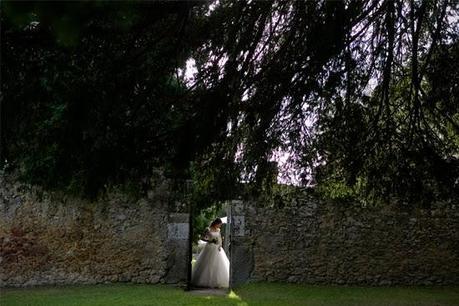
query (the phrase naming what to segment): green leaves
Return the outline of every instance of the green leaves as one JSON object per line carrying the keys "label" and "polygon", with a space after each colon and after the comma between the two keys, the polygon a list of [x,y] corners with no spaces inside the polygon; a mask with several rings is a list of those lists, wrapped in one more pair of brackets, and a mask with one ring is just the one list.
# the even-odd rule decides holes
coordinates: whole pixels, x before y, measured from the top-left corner
{"label": "green leaves", "polygon": [[[146,5],[142,3],[122,2],[79,2],[57,3],[37,2],[33,3],[6,3],[11,9],[2,18],[2,53],[6,59],[2,64],[2,74],[9,76],[2,85],[6,103],[4,115],[7,119],[5,137],[7,145],[7,157],[14,160],[29,181],[52,188],[79,188],[79,193],[94,196],[109,183],[117,184],[127,181],[141,181],[150,174],[152,168],[172,164],[172,168],[180,168],[173,173],[181,176],[188,165],[187,161],[176,165],[177,141],[173,136],[188,120],[188,108],[184,99],[184,87],[182,81],[175,78],[175,70],[188,56],[190,50],[181,38],[183,34],[182,13],[191,6],[186,3]],[[15,25],[16,15],[27,15],[33,13],[38,23],[33,29]]]}
{"label": "green leaves", "polygon": [[[450,16],[458,13],[457,6],[373,0],[365,2],[308,1],[196,2],[2,2],[2,28],[5,82],[1,85],[5,98],[7,156],[28,165],[24,170],[36,183],[81,186],[85,193],[97,193],[107,182],[142,181],[156,167],[163,167],[170,178],[193,179],[193,198],[197,207],[204,207],[213,201],[235,197],[241,182],[250,183],[257,192],[270,192],[278,175],[294,174],[298,186],[314,179],[323,196],[334,198],[365,198],[374,200],[394,197],[413,202],[447,197],[457,192],[458,160],[458,53],[457,28]],[[189,59],[195,61],[197,73],[191,85],[177,73]],[[275,164],[282,152],[291,157],[282,165]]]}

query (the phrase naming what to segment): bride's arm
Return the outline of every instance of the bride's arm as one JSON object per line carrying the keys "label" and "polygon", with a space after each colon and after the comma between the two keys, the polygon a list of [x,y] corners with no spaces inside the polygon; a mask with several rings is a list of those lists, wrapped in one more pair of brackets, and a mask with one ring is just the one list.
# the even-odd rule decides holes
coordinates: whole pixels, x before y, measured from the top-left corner
{"label": "bride's arm", "polygon": [[219,232],[219,238],[217,243],[218,247],[218,250],[221,251],[222,246],[223,242],[223,238]]}

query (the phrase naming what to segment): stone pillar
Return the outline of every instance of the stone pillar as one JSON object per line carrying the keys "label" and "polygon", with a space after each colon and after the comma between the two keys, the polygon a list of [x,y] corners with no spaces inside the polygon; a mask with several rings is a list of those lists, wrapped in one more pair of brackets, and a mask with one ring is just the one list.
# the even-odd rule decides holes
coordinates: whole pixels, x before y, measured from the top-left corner
{"label": "stone pillar", "polygon": [[167,262],[167,272],[164,278],[166,283],[184,283],[187,281],[188,269],[189,246],[189,233],[190,229],[189,218],[189,213],[169,213],[168,228],[168,236],[167,246],[169,255]]}
{"label": "stone pillar", "polygon": [[231,214],[230,218],[231,236],[230,255],[231,265],[230,269],[231,273],[231,286],[237,286],[248,281],[254,264],[253,255],[250,239],[247,237],[249,233],[247,228],[244,203],[241,201],[235,200],[231,202]]}

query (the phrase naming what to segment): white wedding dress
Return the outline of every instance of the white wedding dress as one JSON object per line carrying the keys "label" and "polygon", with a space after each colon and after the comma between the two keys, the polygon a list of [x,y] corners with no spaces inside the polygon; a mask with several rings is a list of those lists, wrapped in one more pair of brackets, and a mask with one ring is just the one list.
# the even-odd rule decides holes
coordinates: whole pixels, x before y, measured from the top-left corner
{"label": "white wedding dress", "polygon": [[222,247],[222,240],[220,231],[212,231],[208,230],[206,235],[206,239],[211,241],[215,239],[217,243],[207,242],[205,246],[198,256],[198,257],[192,270],[192,277],[191,284],[197,287],[218,288],[229,288],[229,261],[223,248]]}

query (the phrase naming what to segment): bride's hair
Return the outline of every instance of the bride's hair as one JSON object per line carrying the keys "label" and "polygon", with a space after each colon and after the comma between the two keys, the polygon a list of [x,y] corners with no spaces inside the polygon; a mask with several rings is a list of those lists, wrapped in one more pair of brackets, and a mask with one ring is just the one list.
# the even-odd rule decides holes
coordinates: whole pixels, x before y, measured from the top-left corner
{"label": "bride's hair", "polygon": [[219,224],[222,224],[222,220],[220,218],[216,218],[210,225],[210,227],[212,227]]}

